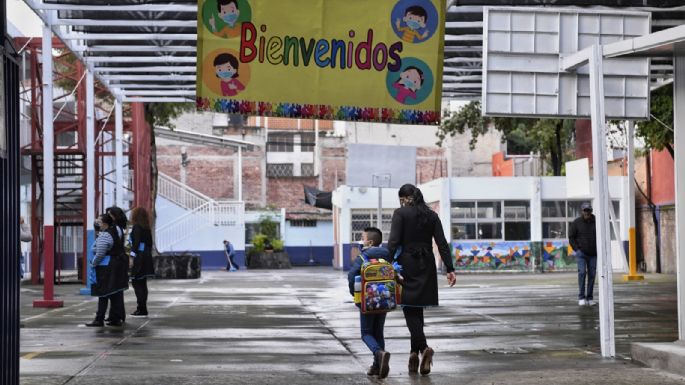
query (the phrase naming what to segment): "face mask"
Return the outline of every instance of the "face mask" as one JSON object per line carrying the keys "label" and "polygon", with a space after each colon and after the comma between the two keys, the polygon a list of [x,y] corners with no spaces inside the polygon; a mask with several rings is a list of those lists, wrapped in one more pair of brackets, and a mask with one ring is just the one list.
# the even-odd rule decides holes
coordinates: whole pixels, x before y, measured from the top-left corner
{"label": "face mask", "polygon": [[225,15],[221,18],[228,24],[232,24],[231,25],[235,23],[238,17],[238,15],[236,14],[230,13]]}
{"label": "face mask", "polygon": [[235,71],[220,71],[216,74],[221,78],[224,79],[228,79],[232,78],[235,73]]}
{"label": "face mask", "polygon": [[416,30],[420,28],[421,26],[419,22],[414,20],[410,20],[406,22],[408,23],[407,24],[412,30]]}
{"label": "face mask", "polygon": [[413,89],[415,85],[413,84],[415,83],[410,80],[411,79],[403,78],[401,82],[406,88]]}

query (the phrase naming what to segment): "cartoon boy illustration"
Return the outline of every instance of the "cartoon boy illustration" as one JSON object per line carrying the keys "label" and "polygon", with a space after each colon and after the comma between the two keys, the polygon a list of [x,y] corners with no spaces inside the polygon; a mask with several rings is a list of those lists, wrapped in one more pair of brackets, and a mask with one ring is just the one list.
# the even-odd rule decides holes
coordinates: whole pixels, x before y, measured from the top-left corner
{"label": "cartoon boy illustration", "polygon": [[235,31],[236,25],[240,12],[237,0],[217,0],[217,5],[218,13],[221,19],[226,25],[221,30],[217,30],[215,17],[213,14],[209,20],[209,23],[211,27],[211,31],[217,35],[223,37],[229,37],[233,35]]}
{"label": "cartoon boy illustration", "polygon": [[429,36],[427,30],[420,34],[418,30],[426,28],[426,24],[428,17],[426,10],[423,7],[416,5],[408,7],[405,11],[405,15],[402,20],[407,26],[402,26],[399,18],[397,19],[395,24],[398,31],[403,33],[402,40],[411,43],[425,39]]}
{"label": "cartoon boy illustration", "polygon": [[216,75],[221,81],[221,90],[223,96],[234,96],[246,88],[237,78],[239,75],[238,73],[239,63],[238,59],[234,56],[228,53],[223,53],[216,56],[214,60],[214,66],[216,71]]}
{"label": "cartoon boy illustration", "polygon": [[423,71],[418,68],[413,66],[409,66],[402,71],[398,80],[391,86],[398,91],[395,96],[396,101],[406,105],[406,99],[409,97],[416,99],[416,92],[420,90],[421,86],[423,85],[424,77]]}

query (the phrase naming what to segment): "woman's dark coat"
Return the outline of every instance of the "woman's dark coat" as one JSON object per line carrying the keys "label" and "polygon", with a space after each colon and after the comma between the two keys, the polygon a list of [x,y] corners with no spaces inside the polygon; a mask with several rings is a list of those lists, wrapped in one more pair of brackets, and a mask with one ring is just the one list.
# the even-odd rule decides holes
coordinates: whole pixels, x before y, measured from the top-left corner
{"label": "woman's dark coat", "polygon": [[140,279],[155,275],[152,257],[152,235],[150,229],[146,229],[138,225],[134,225],[131,234],[131,252],[136,254],[134,258],[132,253],[133,265],[131,272],[132,279]]}
{"label": "woman's dark coat", "polygon": [[433,239],[435,239],[441,258],[448,272],[454,271],[450,250],[446,240],[440,219],[435,212],[430,211],[427,222],[423,225],[419,225],[419,209],[414,206],[405,206],[394,211],[390,235],[388,243],[390,255],[394,255],[399,246],[403,250],[397,260],[402,267],[402,275],[404,279],[402,295],[402,305],[424,307],[438,305],[438,293],[437,272],[433,250]]}
{"label": "woman's dark coat", "polygon": [[107,254],[110,258],[109,265],[99,265],[95,267],[96,282],[91,284],[91,296],[105,297],[120,291],[128,289],[128,262],[124,251],[123,240],[115,226],[111,226],[105,231],[109,233],[113,240],[113,245]]}

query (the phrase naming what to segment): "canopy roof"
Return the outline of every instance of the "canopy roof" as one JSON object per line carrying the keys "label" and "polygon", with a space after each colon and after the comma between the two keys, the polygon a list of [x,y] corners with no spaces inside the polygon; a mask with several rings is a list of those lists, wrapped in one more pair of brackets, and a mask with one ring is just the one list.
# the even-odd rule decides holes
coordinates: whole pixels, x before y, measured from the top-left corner
{"label": "canopy roof", "polygon": [[[23,0],[47,23],[51,25],[54,33],[74,52],[78,55],[101,82],[123,101],[172,102],[195,100],[196,31],[197,1],[129,0],[111,0],[105,4],[98,0]],[[449,2],[446,24],[443,88],[443,97],[447,99],[475,99],[480,97],[482,60],[483,6],[539,6],[540,0],[454,0]],[[652,12],[652,32],[683,24],[685,8],[678,0],[555,0],[553,6],[576,6],[586,8],[631,10]],[[671,81],[673,69],[671,57],[652,58],[652,86],[657,87]]]}

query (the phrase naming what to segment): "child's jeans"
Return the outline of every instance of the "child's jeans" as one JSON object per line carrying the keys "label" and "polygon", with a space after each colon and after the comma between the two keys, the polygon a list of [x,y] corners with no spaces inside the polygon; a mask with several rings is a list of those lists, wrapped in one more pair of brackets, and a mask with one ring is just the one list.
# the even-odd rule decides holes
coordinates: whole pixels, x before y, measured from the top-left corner
{"label": "child's jeans", "polygon": [[364,314],[360,312],[360,320],[361,336],[363,341],[374,355],[374,365],[376,368],[379,364],[377,361],[376,353],[381,350],[385,350],[384,335],[383,336],[384,325],[386,317],[386,313],[376,314]]}

